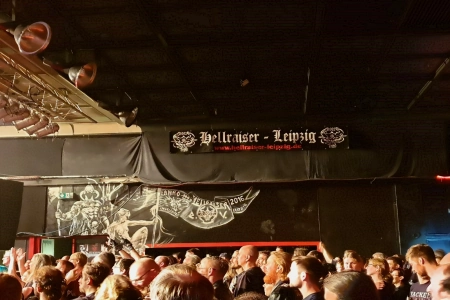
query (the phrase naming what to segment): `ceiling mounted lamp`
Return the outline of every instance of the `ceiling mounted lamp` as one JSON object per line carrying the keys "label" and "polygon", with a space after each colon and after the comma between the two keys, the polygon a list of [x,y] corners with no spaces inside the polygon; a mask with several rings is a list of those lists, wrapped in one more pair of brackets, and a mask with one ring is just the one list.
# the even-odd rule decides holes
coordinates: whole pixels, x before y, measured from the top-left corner
{"label": "ceiling mounted lamp", "polygon": [[21,53],[28,55],[36,54],[41,52],[46,49],[50,42],[52,33],[50,27],[47,23],[43,22],[37,22],[32,24],[25,27],[20,25],[13,30],[8,31],[13,34],[17,45]]}
{"label": "ceiling mounted lamp", "polygon": [[93,83],[94,80],[96,76],[97,70],[97,64],[93,62],[81,66],[68,68],[69,69],[64,69],[64,72],[69,75],[70,80],[74,83],[77,88],[82,89]]}
{"label": "ceiling mounted lamp", "polygon": [[13,115],[18,113],[20,109],[20,105],[17,103],[9,103],[9,102],[2,108],[0,108],[0,119],[2,119],[9,115]]}
{"label": "ceiling mounted lamp", "polygon": [[41,129],[45,128],[49,123],[49,119],[46,117],[41,117],[39,121],[35,124],[29,127],[24,130],[26,132],[30,135],[34,134],[36,132]]}
{"label": "ceiling mounted lamp", "polygon": [[32,115],[22,120],[14,121],[13,123],[17,130],[21,130],[28,127],[32,126],[36,124],[40,121],[40,117],[36,115]]}
{"label": "ceiling mounted lamp", "polygon": [[54,123],[50,123],[52,124],[49,124],[45,127],[42,129],[38,131],[34,134],[36,137],[41,138],[50,134],[52,134],[58,132],[60,128],[58,124]]}
{"label": "ceiling mounted lamp", "polygon": [[30,116],[30,114],[29,110],[25,108],[21,108],[18,112],[14,114],[10,114],[6,116],[0,120],[1,121],[4,123],[10,123],[14,121],[22,120]]}
{"label": "ceiling mounted lamp", "polygon": [[138,111],[138,107],[136,107],[131,111],[123,111],[118,113],[118,116],[120,120],[124,123],[126,127],[129,127],[135,123],[137,116]]}
{"label": "ceiling mounted lamp", "polygon": [[0,109],[1,109],[7,106],[9,102],[8,103],[8,98],[5,96],[4,95],[0,95]]}

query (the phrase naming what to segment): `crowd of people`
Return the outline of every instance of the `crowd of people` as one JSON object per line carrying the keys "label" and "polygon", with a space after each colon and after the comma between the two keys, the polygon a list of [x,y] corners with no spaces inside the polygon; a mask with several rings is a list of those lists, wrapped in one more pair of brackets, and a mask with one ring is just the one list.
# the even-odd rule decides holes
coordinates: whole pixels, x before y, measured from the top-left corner
{"label": "crowd of people", "polygon": [[218,256],[205,255],[202,259],[198,248],[194,248],[182,253],[152,257],[139,254],[127,240],[120,244],[109,239],[108,247],[89,262],[85,253],[77,252],[57,260],[49,255],[37,253],[28,262],[24,250],[12,248],[3,257],[4,272],[0,274],[0,300],[72,300],[141,300],[145,299],[160,300],[214,300],[292,300],[302,299],[307,300],[401,300],[450,299],[450,254],[446,254],[441,250],[434,250],[426,244],[419,244],[409,248],[405,256],[397,255],[387,256],[382,253],[374,253],[371,258],[365,259],[354,250],[346,250],[341,257],[331,257],[325,249],[310,251],[306,248],[296,248],[291,254],[279,247],[274,251],[258,251],[257,247],[250,245],[244,246],[232,253],[223,253]]}

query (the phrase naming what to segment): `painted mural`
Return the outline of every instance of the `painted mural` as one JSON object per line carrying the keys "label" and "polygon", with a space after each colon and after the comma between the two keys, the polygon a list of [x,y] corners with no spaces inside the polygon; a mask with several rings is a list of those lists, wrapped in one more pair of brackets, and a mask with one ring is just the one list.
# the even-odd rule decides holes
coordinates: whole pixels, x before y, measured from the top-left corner
{"label": "painted mural", "polygon": [[[251,186],[240,190],[214,190],[206,189],[191,191],[177,189],[157,188],[145,185],[133,186],[122,184],[99,184],[95,182],[89,185],[66,187],[48,187],[47,223],[46,236],[107,235],[118,241],[125,239],[130,240],[136,249],[143,252],[146,247],[174,242],[205,242],[265,240],[269,241],[280,240],[289,240],[291,236],[283,236],[283,228],[288,224],[295,230],[303,232],[303,240],[318,240],[318,221],[315,201],[311,202],[307,199],[301,199],[295,191],[277,190],[262,191]],[[246,228],[249,232],[242,232],[242,228]]]}

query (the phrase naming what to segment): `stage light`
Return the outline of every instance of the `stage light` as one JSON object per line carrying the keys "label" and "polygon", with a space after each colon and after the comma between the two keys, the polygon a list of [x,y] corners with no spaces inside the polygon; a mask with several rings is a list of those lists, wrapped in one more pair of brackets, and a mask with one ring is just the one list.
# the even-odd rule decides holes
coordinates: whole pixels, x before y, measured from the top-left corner
{"label": "stage light", "polygon": [[0,95],[0,109],[1,109],[7,106],[8,104],[8,98],[6,96],[2,95]]}
{"label": "stage light", "polygon": [[[41,52],[46,49],[51,39],[51,28],[47,23],[43,22],[37,22],[25,27],[21,25],[15,28],[12,32],[15,40],[21,53],[28,55],[36,54]],[[11,32],[11,30],[8,31]]]}
{"label": "stage light", "polygon": [[15,121],[22,120],[30,116],[30,112],[25,108],[23,108],[18,110],[18,112],[14,114],[10,114],[1,119],[2,122],[5,123],[9,123]]}
{"label": "stage light", "polygon": [[8,102],[4,107],[0,109],[0,119],[2,119],[9,115],[13,115],[18,113],[20,109],[20,105],[17,103],[12,103]]}
{"label": "stage light", "polygon": [[13,123],[17,130],[21,130],[23,129],[31,126],[34,125],[40,121],[40,120],[39,116],[35,115],[33,115],[29,117],[19,121],[14,121]]}
{"label": "stage light", "polygon": [[123,111],[118,113],[118,116],[120,120],[124,123],[126,127],[129,127],[134,124],[137,116],[138,111],[138,107],[136,107],[131,111]]}
{"label": "stage light", "polygon": [[96,63],[92,62],[85,65],[76,67],[72,67],[67,69],[64,69],[64,72],[69,75],[70,80],[74,83],[76,87],[80,89],[84,88],[89,85],[92,84],[96,76],[97,71],[97,67]]}
{"label": "stage light", "polygon": [[40,122],[38,122],[30,127],[25,129],[26,132],[30,135],[34,134],[36,132],[41,129],[45,128],[49,123],[49,122],[48,118],[44,117],[41,117],[39,121]]}
{"label": "stage light", "polygon": [[59,131],[59,125],[55,123],[51,123],[42,129],[36,132],[35,135],[36,137],[40,138],[56,132]]}

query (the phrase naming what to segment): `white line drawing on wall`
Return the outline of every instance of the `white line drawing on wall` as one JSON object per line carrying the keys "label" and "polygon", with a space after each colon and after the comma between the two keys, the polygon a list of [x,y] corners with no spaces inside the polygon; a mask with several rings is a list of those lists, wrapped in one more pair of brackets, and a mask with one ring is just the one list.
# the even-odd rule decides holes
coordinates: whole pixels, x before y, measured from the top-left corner
{"label": "white line drawing on wall", "polygon": [[56,219],[60,221],[71,221],[71,227],[70,225],[69,235],[96,235],[104,233],[109,224],[107,213],[110,211],[112,204],[105,204],[104,200],[100,197],[100,192],[93,187],[92,183],[85,186],[84,190],[79,193],[81,201],[76,201],[68,212],[63,212],[58,209],[55,213]]}

